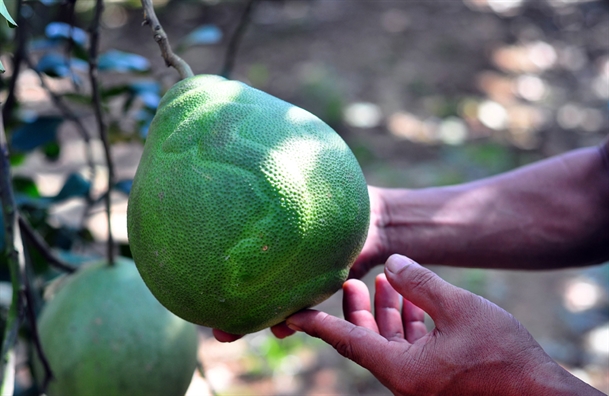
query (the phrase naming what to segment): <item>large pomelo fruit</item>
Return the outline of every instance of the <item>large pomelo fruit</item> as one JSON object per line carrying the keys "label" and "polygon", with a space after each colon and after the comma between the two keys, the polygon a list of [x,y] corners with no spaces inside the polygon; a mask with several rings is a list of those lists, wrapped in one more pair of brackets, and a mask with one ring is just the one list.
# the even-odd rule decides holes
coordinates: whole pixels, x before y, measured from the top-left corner
{"label": "large pomelo fruit", "polygon": [[365,241],[369,222],[369,201],[365,179],[355,157],[342,139],[328,126],[316,117],[302,109],[241,83],[210,75],[200,75],[180,81],[165,94],[153,120],[131,191],[128,209],[128,231],[133,257],[144,280],[154,295],[170,310],[188,321],[236,334],[251,333],[278,323],[294,312],[321,302],[340,288]]}
{"label": "large pomelo fruit", "polygon": [[[42,345],[50,364],[54,377],[47,390],[48,396],[136,396],[184,396],[196,367],[197,343],[197,334],[195,326],[177,317],[161,305],[150,292],[142,280],[133,262],[125,258],[119,258],[113,267],[102,261],[84,268],[62,280],[57,292],[45,306],[39,319],[39,332]],[[42,381],[42,366],[37,361],[35,373]]]}

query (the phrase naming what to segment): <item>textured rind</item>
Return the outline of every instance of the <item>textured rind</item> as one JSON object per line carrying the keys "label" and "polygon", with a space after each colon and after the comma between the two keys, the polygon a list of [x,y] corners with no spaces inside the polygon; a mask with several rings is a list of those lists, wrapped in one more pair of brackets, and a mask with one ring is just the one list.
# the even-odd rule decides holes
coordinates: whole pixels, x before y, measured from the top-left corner
{"label": "textured rind", "polygon": [[[196,367],[197,341],[196,327],[172,314],[157,301],[145,285],[132,261],[121,257],[111,268],[105,261],[91,265],[66,278],[53,298],[45,305],[39,320],[39,331],[41,342],[54,376],[47,391],[48,396],[110,396],[114,395],[169,396],[184,396]],[[35,366],[38,379],[42,378],[40,365],[38,361]]]}
{"label": "textured rind", "polygon": [[237,334],[251,333],[278,323],[294,312],[321,302],[340,288],[365,241],[369,222],[369,202],[366,183],[359,164],[346,144],[330,127],[308,112],[246,85],[216,76],[202,75],[183,80],[170,89],[163,98],[149,130],[149,134],[130,194],[128,210],[128,230],[132,254],[143,279],[160,302],[177,315],[191,322]]}

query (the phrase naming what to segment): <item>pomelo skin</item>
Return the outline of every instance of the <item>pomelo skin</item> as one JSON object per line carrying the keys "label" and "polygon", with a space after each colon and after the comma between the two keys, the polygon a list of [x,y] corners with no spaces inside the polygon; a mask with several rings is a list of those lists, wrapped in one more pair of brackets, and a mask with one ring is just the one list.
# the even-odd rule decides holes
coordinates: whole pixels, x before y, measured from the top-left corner
{"label": "pomelo skin", "polygon": [[[39,319],[39,333],[41,342],[54,376],[47,390],[48,396],[183,396],[190,384],[197,362],[197,334],[196,327],[172,314],[155,299],[143,282],[133,262],[125,258],[118,258],[112,268],[104,262],[93,264],[62,280],[54,297],[45,305]],[[41,384],[43,371],[41,364],[35,359],[35,375]]]}
{"label": "pomelo skin", "polygon": [[210,75],[200,75],[180,81],[165,94],[153,120],[129,198],[128,213],[128,230],[132,254],[142,277],[152,292],[169,310],[189,321],[235,334],[248,334],[276,324],[294,312],[321,302],[340,289],[366,238],[369,222],[369,201],[366,183],[359,164],[345,142],[328,126],[316,117],[302,109],[241,83]]}

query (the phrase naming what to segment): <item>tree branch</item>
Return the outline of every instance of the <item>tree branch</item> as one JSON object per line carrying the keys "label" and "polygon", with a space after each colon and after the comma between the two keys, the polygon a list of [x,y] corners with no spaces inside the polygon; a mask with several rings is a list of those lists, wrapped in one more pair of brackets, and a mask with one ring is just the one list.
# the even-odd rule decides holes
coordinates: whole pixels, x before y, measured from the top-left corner
{"label": "tree branch", "polygon": [[97,60],[99,41],[99,26],[104,7],[103,0],[96,0],[96,4],[93,21],[90,30],[91,39],[89,53],[89,75],[91,83],[93,100],[95,111],[95,115],[98,126],[99,135],[103,145],[108,171],[108,193],[105,201],[106,205],[107,224],[108,230],[107,253],[107,258],[110,266],[114,264],[114,243],[111,224],[111,194],[109,193],[114,184],[114,168],[107,133],[107,129],[103,119],[101,104],[101,99],[99,90]]}
{"label": "tree branch", "polygon": [[19,225],[23,234],[27,241],[33,245],[50,265],[60,270],[70,273],[76,272],[76,268],[64,262],[53,254],[50,248],[41,236],[37,234],[35,230],[30,225],[23,217],[19,216]]}
{"label": "tree branch", "polygon": [[173,52],[169,43],[167,35],[163,29],[156,15],[153,7],[152,0],[141,0],[142,6],[144,10],[144,20],[143,25],[149,25],[152,30],[154,39],[158,44],[167,67],[174,67],[178,72],[181,79],[185,79],[194,75],[190,66],[181,58]]}
{"label": "tree branch", "polygon": [[228,45],[223,67],[220,75],[228,79],[233,69],[238,49],[244,35],[254,9],[254,6],[257,0],[249,0],[239,22],[239,23]]}
{"label": "tree branch", "polygon": [[[74,123],[85,144],[85,156],[89,170],[89,177],[92,182],[95,178],[95,165],[91,143],[91,138],[87,129],[79,117],[71,110],[69,106],[64,103],[63,99],[50,88],[44,79],[42,74],[34,65],[28,54],[26,52],[24,59],[29,68],[35,72],[38,75],[41,86],[47,92],[54,104],[59,110],[64,118]],[[92,197],[88,196],[88,201],[92,201]]]}
{"label": "tree branch", "polygon": [[16,341],[19,328],[22,322],[24,310],[24,303],[22,296],[23,281],[22,276],[25,265],[25,260],[18,222],[18,216],[12,188],[7,141],[5,136],[2,118],[0,118],[0,194],[5,231],[5,248],[12,286],[12,299],[6,321],[0,357],[0,388],[4,388],[5,374],[11,351]]}

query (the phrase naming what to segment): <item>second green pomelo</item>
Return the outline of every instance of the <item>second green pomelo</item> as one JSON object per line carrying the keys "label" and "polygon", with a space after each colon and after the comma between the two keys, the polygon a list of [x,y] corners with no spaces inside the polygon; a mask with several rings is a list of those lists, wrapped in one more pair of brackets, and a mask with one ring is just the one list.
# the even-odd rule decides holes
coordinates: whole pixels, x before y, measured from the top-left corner
{"label": "second green pomelo", "polygon": [[[61,279],[53,296],[44,307],[38,322],[40,340],[54,376],[45,394],[52,396],[183,396],[191,381],[197,362],[197,334],[196,327],[172,314],[155,299],[142,280],[132,260],[118,257],[112,267],[106,262],[95,263]],[[43,379],[43,370],[39,361],[35,360],[35,372],[39,385]]]}
{"label": "second green pomelo", "polygon": [[357,161],[345,142],[325,123],[304,110],[244,84],[208,74],[181,80],[163,97],[151,126],[129,199],[128,214],[128,232],[133,257],[144,280],[154,295],[171,311],[191,322],[237,334],[251,333],[278,323],[294,312],[321,302],[340,289],[366,238],[369,221],[369,201],[365,179]]}

